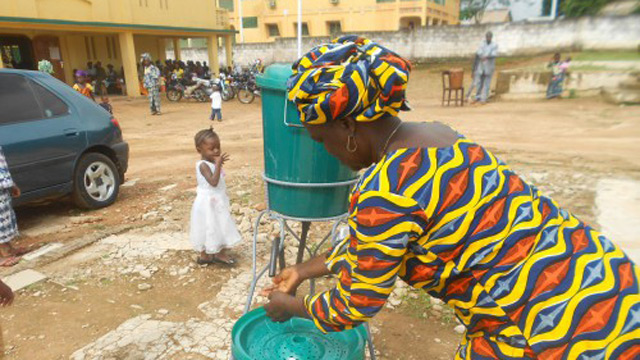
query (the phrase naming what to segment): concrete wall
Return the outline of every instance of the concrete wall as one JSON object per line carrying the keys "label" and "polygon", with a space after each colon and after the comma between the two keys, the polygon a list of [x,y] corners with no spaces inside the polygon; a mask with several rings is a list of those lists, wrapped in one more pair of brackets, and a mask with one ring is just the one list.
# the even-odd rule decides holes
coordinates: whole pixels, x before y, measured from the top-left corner
{"label": "concrete wall", "polygon": [[[495,93],[502,99],[544,98],[551,76],[550,71],[543,71],[514,69],[510,70],[500,71],[497,76]],[[599,95],[604,88],[618,88],[622,83],[634,80],[636,75],[629,72],[617,72],[613,71],[605,72],[589,72],[571,71],[564,84],[564,92],[563,96],[568,96],[572,90],[579,96],[590,96]]]}
{"label": "concrete wall", "polygon": [[[499,56],[514,56],[573,50],[637,49],[640,44],[640,15],[620,17],[593,17],[537,23],[514,23],[461,26],[422,27],[413,31],[375,32],[358,33],[373,39],[415,62],[421,62],[433,59],[472,57],[487,31],[492,31],[499,48]],[[262,58],[266,63],[279,62],[292,62],[297,59],[296,48],[296,40],[292,38],[279,38],[274,43],[234,44],[234,62],[241,64],[248,64],[256,58]],[[309,49],[313,46],[330,41],[329,37],[304,37],[303,42],[303,49]],[[200,51],[206,53],[206,49],[190,51],[194,54]]]}

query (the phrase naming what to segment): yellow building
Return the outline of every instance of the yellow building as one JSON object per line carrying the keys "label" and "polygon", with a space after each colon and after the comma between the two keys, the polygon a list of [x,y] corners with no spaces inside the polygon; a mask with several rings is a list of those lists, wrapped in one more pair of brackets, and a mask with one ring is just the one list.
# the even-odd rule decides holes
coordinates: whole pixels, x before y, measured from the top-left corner
{"label": "yellow building", "polygon": [[[142,53],[150,53],[154,59],[165,60],[167,42],[173,42],[176,59],[180,59],[179,38],[203,38],[207,41],[210,63],[218,64],[218,46],[224,41],[227,56],[226,63],[231,64],[231,47],[233,32],[230,28],[227,11],[217,8],[215,0],[0,0],[0,66],[28,69],[36,69],[37,62],[43,59],[51,61],[54,66],[55,76],[68,83],[73,83],[72,69],[85,69],[87,63],[100,61],[103,65],[112,64],[116,70],[123,68],[128,95],[140,94],[139,81],[129,81],[138,78],[137,65]],[[219,66],[211,66],[212,71],[217,72]]]}
{"label": "yellow building", "polygon": [[[416,27],[452,24],[459,24],[460,0],[303,0],[302,35],[313,36],[330,36],[341,33],[350,34],[368,31],[394,31]],[[276,37],[293,37],[297,35],[297,0],[218,0],[220,8],[229,9],[231,25],[236,29],[240,29],[240,23],[243,22],[242,33],[236,34],[236,41],[249,43],[273,41]],[[239,14],[241,10],[242,22]]]}

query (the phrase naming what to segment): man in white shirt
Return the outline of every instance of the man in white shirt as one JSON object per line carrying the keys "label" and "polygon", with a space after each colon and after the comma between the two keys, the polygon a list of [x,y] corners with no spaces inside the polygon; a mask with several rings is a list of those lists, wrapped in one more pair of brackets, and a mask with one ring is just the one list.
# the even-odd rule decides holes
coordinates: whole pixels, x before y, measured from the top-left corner
{"label": "man in white shirt", "polygon": [[213,89],[213,93],[210,95],[212,112],[211,113],[210,120],[214,120],[217,118],[218,121],[222,121],[222,110],[221,112],[222,99],[221,95],[220,88],[219,86],[214,86]]}
{"label": "man in white shirt", "polygon": [[486,33],[486,38],[478,49],[476,54],[479,58],[478,66],[475,75],[475,83],[477,87],[477,92],[475,100],[480,102],[483,104],[487,102],[489,96],[492,76],[495,71],[495,60],[497,56],[498,49],[498,45],[492,41],[493,34],[490,31]]}

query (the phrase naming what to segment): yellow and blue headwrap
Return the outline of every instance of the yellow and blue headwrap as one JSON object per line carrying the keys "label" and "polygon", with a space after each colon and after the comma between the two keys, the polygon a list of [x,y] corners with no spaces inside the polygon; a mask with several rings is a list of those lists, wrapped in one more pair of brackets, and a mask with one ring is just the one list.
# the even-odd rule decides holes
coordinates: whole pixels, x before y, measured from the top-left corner
{"label": "yellow and blue headwrap", "polygon": [[338,38],[331,43],[315,47],[293,65],[293,74],[288,83],[288,98],[297,105],[302,123],[311,124],[321,124],[352,115],[356,121],[373,121],[386,114],[396,115],[401,110],[409,110],[405,94],[411,67],[410,62],[384,47],[366,38],[351,35]]}

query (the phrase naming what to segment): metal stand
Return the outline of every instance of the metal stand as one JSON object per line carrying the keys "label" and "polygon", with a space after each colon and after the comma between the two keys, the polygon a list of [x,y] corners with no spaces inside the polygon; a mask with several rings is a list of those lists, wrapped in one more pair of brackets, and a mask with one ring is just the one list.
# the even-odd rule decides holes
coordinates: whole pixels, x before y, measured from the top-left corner
{"label": "metal stand", "polygon": [[[252,252],[252,279],[244,312],[246,314],[250,309],[257,284],[260,278],[269,270],[269,277],[274,277],[277,273],[277,266],[281,270],[286,267],[285,257],[284,251],[286,236],[291,236],[298,241],[298,247],[296,263],[301,263],[304,257],[305,250],[310,257],[315,257],[318,251],[327,240],[331,239],[332,243],[335,243],[337,238],[337,229],[340,224],[346,224],[347,215],[346,214],[331,218],[296,218],[283,215],[270,210],[263,210],[258,216],[255,221],[254,226]],[[257,241],[261,222],[266,215],[269,220],[276,221],[279,225],[280,235],[273,240],[269,263],[258,272],[257,257]],[[312,222],[333,222],[331,229],[312,250],[307,244],[308,231]],[[368,324],[364,323],[367,334],[367,344],[371,359],[376,359],[371,333]],[[300,236],[297,235],[286,221],[302,222]],[[315,280],[310,278],[310,292],[312,295],[315,291]]]}

